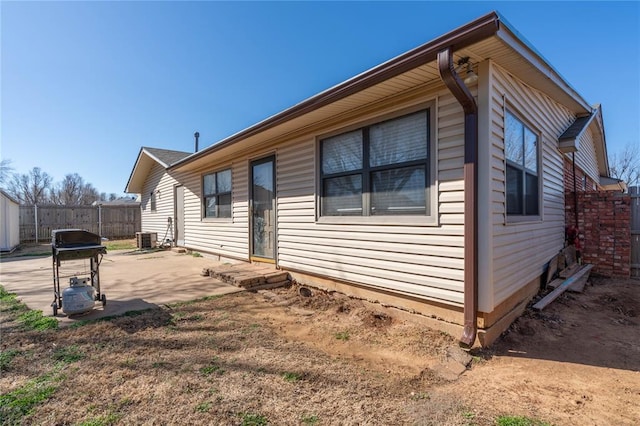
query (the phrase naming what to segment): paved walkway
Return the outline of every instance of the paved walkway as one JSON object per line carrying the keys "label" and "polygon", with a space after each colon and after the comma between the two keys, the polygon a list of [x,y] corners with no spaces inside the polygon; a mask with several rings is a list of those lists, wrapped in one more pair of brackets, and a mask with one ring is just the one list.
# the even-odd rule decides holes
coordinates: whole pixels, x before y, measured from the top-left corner
{"label": "paved walkway", "polygon": [[[62,325],[79,320],[94,319],[106,316],[119,315],[128,311],[139,310],[156,307],[163,304],[192,300],[200,297],[238,292],[242,289],[207,276],[201,276],[202,269],[220,263],[210,259],[167,251],[138,254],[133,254],[129,251],[112,251],[104,256],[100,266],[100,276],[101,292],[107,296],[107,304],[104,308],[97,302],[94,310],[87,313],[68,317],[59,310],[58,317]],[[4,259],[0,262],[0,283],[9,292],[16,293],[19,299],[31,309],[42,310],[44,315],[53,315],[51,304],[54,299],[52,260],[50,256],[42,258],[21,257]],[[61,290],[68,288],[69,276],[89,277],[89,259],[78,260],[62,262],[60,269]]]}

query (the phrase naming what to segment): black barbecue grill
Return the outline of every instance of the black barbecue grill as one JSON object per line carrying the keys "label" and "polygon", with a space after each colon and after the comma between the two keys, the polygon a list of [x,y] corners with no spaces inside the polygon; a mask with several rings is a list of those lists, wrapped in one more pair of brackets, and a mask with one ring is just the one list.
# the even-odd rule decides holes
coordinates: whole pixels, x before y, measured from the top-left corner
{"label": "black barbecue grill", "polygon": [[[52,304],[54,317],[57,313],[58,309],[63,307],[63,292],[60,291],[60,270],[61,262],[65,261],[83,259],[90,259],[90,274],[88,278],[89,283],[95,290],[95,300],[102,302],[103,306],[106,305],[106,296],[101,294],[100,285],[99,267],[103,255],[106,254],[106,247],[102,246],[100,236],[85,230],[77,229],[52,230],[53,283],[54,287],[54,300]],[[74,277],[69,281],[73,284],[78,282],[78,278]]]}

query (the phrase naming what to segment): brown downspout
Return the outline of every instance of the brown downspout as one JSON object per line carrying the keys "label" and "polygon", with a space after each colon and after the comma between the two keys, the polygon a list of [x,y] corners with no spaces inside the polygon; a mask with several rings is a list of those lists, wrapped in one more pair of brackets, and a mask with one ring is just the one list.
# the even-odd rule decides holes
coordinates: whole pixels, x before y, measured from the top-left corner
{"label": "brown downspout", "polygon": [[576,173],[575,152],[572,152],[572,165],[573,181],[574,203],[574,209],[575,227],[578,228],[578,218],[579,220],[578,211],[578,197],[577,190]]}
{"label": "brown downspout", "polygon": [[463,108],[464,114],[464,330],[459,343],[468,348],[472,347],[475,341],[477,332],[478,288],[478,236],[477,223],[478,219],[477,190],[478,110],[477,105],[471,93],[457,74],[453,65],[451,47],[440,51],[437,56],[438,66],[441,78],[447,87],[456,98]]}

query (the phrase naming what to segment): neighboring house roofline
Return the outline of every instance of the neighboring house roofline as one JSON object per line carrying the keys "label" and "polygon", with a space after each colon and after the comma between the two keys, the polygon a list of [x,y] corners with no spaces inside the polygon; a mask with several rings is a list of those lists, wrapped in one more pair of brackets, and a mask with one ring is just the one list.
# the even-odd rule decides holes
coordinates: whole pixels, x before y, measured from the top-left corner
{"label": "neighboring house roofline", "polygon": [[191,154],[187,152],[147,147],[141,147],[137,158],[125,188],[125,193],[141,193],[142,189],[142,185],[151,166],[150,161],[154,162],[166,169],[170,167],[173,163],[187,157]]}

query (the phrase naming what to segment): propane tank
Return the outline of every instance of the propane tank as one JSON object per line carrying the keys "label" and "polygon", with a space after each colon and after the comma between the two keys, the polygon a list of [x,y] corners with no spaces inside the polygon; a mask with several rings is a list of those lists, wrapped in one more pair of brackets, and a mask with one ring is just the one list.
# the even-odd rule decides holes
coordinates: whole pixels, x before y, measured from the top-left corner
{"label": "propane tank", "polygon": [[70,287],[62,291],[62,310],[68,315],[87,312],[94,308],[95,294],[94,286],[87,285],[89,278],[79,279],[73,276],[70,280]]}

